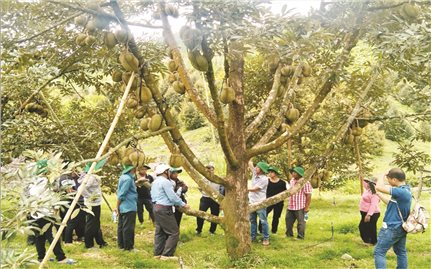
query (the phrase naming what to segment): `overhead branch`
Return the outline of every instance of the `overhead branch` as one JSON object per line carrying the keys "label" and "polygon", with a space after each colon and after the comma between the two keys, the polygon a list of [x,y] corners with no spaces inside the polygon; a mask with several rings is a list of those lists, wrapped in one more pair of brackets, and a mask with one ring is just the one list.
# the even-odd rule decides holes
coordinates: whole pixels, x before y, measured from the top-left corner
{"label": "overhead branch", "polygon": [[166,125],[172,127],[172,128],[169,132],[172,138],[172,140],[178,147],[181,153],[187,160],[190,164],[195,169],[206,178],[211,181],[217,183],[221,184],[225,184],[225,180],[219,176],[209,173],[203,164],[199,160],[184,139],[176,124],[175,120],[167,106],[166,101],[159,90],[159,89],[154,86],[154,84],[150,83],[151,77],[150,70],[145,70],[144,75],[144,79],[147,85],[151,91],[153,99],[156,104],[159,111],[163,117]]}
{"label": "overhead branch", "polygon": [[[229,166],[233,169],[237,168],[239,164],[237,157],[233,153],[230,143],[228,139],[224,116],[222,107],[220,102],[218,92],[215,83],[215,77],[213,65],[212,60],[213,56],[213,52],[209,46],[206,36],[204,34],[201,44],[203,54],[206,59],[208,63],[208,69],[205,74],[210,91],[212,99],[213,105],[216,115],[217,119],[217,123],[215,126],[217,130],[221,146]],[[199,21],[195,21],[197,28],[203,32],[203,26]],[[195,15],[198,15],[199,11],[197,6],[195,3],[193,6]]]}
{"label": "overhead branch", "polygon": [[360,117],[356,118],[358,120],[370,122],[383,121],[393,119],[400,119],[414,117],[427,116],[431,116],[431,111],[429,110],[421,113],[407,114],[408,115],[392,116],[370,117],[364,118]]}
{"label": "overhead branch", "polygon": [[188,215],[198,217],[204,219],[213,223],[215,223],[219,224],[223,226],[224,224],[224,217],[219,217],[203,211],[190,209],[181,208],[178,210]]}
{"label": "overhead branch", "polygon": [[272,87],[269,93],[269,95],[265,102],[260,110],[259,114],[255,118],[247,127],[245,131],[245,136],[246,140],[250,135],[254,133],[259,126],[263,123],[265,118],[270,110],[271,105],[274,103],[277,98],[277,96],[280,86],[281,70],[282,66],[280,64],[275,71]]}
{"label": "overhead branch", "polygon": [[356,28],[352,33],[347,34],[347,40],[345,46],[332,67],[318,93],[312,103],[305,112],[301,116],[291,129],[283,133],[276,139],[266,144],[262,145],[257,145],[248,150],[247,153],[248,158],[274,150],[278,148],[282,145],[291,137],[297,134],[305,124],[309,121],[312,116],[317,110],[330,92],[336,83],[338,77],[338,73],[345,65],[348,61],[350,52],[357,43],[360,31],[360,28]]}
{"label": "overhead branch", "polygon": [[122,147],[135,140],[137,141],[145,139],[165,133],[172,129],[172,127],[166,127],[154,132],[138,134],[139,135],[134,135],[124,140],[112,148],[110,148],[108,152],[98,158],[86,159],[76,163],[72,166],[70,167],[72,168],[80,166],[89,162],[97,162],[106,158],[110,157],[110,155],[111,155],[117,151]]}
{"label": "overhead branch", "polygon": [[276,132],[280,125],[284,122],[286,113],[289,109],[290,104],[290,100],[292,100],[295,92],[298,87],[298,83],[297,82],[302,71],[302,65],[298,65],[291,80],[289,81],[287,89],[284,95],[282,104],[279,108],[277,113],[273,122],[270,126],[265,133],[255,145],[262,145],[268,142],[273,136]]}
{"label": "overhead branch", "polygon": [[[100,10],[91,9],[67,3],[68,2],[65,2],[50,0],[47,2],[54,4],[66,7],[74,10],[78,10],[92,15],[102,17],[111,21],[118,22],[118,18],[114,15]],[[164,27],[160,26],[148,24],[134,22],[130,22],[123,20],[129,25],[131,25],[143,27],[155,29],[160,29]],[[111,1],[110,0],[109,5],[118,5],[115,1]]]}
{"label": "overhead branch", "polygon": [[77,12],[71,16],[57,23],[42,31],[31,36],[27,38],[15,41],[12,41],[12,43],[17,43],[17,44],[32,40],[33,39],[44,34],[61,25],[69,21],[82,14],[82,12]]}
{"label": "overhead branch", "polygon": [[[166,14],[164,11],[164,8],[161,8],[164,12],[161,12],[161,19],[163,24],[165,40],[170,48],[175,62],[178,67],[178,73],[182,82],[185,87],[187,93],[192,101],[200,112],[207,118],[209,122],[215,126],[217,125],[217,120],[215,114],[205,102],[201,99],[197,90],[194,86],[187,69],[185,65],[178,46],[176,42],[173,34]],[[160,6],[163,7],[164,6],[161,2]]]}
{"label": "overhead branch", "polygon": [[249,206],[249,212],[253,212],[262,208],[264,208],[277,203],[284,200],[290,196],[298,192],[311,178],[315,174],[317,170],[324,167],[326,163],[332,156],[335,151],[336,146],[343,138],[347,132],[352,123],[354,122],[355,118],[359,113],[363,104],[367,97],[368,93],[374,84],[379,74],[377,70],[375,69],[374,73],[368,82],[358,99],[351,113],[345,122],[338,131],[336,135],[333,140],[328,143],[324,153],[320,156],[319,161],[315,163],[309,168],[305,171],[304,178],[298,181],[298,183],[292,188],[269,198],[259,203],[253,204]]}
{"label": "overhead branch", "polygon": [[425,5],[430,5],[431,3],[430,1],[405,1],[389,5],[385,5],[373,7],[368,8],[367,11],[376,11],[380,10],[396,8],[403,5],[408,3],[412,4]]}
{"label": "overhead branch", "polygon": [[[194,169],[187,159],[184,162],[183,167],[187,172],[192,179],[192,180],[196,182],[201,189],[206,193],[215,201],[220,204],[222,202],[224,198],[221,194],[206,183],[202,176],[203,175],[200,175],[198,171]],[[166,144],[171,152],[177,152],[176,147],[177,147],[174,143],[171,136],[168,135],[170,134],[165,133],[161,135]]]}

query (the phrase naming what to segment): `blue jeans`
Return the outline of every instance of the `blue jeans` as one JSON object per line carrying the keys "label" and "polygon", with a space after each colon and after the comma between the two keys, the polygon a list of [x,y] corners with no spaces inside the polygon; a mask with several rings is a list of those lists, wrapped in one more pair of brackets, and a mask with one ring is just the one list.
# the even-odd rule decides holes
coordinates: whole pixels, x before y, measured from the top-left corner
{"label": "blue jeans", "polygon": [[397,256],[397,269],[404,269],[408,267],[407,259],[406,242],[406,233],[400,225],[399,227],[395,227],[381,228],[377,240],[377,244],[374,249],[374,253],[375,267],[378,269],[386,269],[386,253],[392,246],[394,251]]}
{"label": "blue jeans", "polygon": [[257,232],[257,217],[259,217],[260,222],[261,220],[262,227],[263,239],[265,240],[269,239],[269,230],[267,218],[266,208],[262,208],[264,209],[260,209],[255,212],[251,213],[249,217],[251,224],[251,238],[252,240],[256,240]]}

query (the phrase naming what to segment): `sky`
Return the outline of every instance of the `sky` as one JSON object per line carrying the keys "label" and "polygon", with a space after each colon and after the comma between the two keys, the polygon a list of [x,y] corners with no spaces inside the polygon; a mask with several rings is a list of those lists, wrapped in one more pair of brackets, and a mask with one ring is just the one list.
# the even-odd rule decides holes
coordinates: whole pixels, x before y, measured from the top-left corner
{"label": "sky", "polygon": [[[275,14],[279,14],[281,11],[283,6],[286,5],[287,9],[295,9],[291,12],[298,13],[302,15],[307,15],[311,8],[318,9],[320,5],[321,0],[272,0],[271,11]],[[130,26],[130,28],[135,37],[150,37],[156,34],[160,37],[161,30],[155,30],[147,28],[140,27],[134,26]],[[182,18],[175,19],[171,17],[169,17],[170,22],[172,29],[174,33],[178,33],[181,27],[186,24],[186,21]],[[160,21],[157,22],[161,25]],[[132,18],[130,21],[134,21]],[[218,1],[224,1],[220,0]]]}

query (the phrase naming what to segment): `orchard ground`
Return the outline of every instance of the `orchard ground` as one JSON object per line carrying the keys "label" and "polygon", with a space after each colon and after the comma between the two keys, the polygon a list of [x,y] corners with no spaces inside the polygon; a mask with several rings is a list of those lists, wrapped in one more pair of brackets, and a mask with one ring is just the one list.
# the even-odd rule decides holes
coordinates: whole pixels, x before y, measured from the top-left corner
{"label": "orchard ground", "polygon": [[[225,250],[223,230],[219,227],[213,237],[209,232],[209,223],[205,223],[203,232],[201,236],[195,236],[196,218],[184,215],[181,226],[180,242],[177,249],[176,255],[180,257],[184,268],[230,268],[234,267],[243,268],[374,268],[373,257],[373,248],[363,245],[357,228],[360,218],[358,210],[359,194],[342,194],[338,192],[321,192],[314,190],[309,222],[307,222],[306,239],[302,242],[285,237],[284,209],[277,234],[271,234],[271,246],[265,247],[260,243],[255,243],[251,254],[236,262],[230,262]],[[180,262],[171,261],[161,261],[153,258],[153,242],[154,228],[149,221],[147,213],[143,225],[137,224],[136,228],[135,245],[136,250],[132,252],[122,251],[116,248],[116,224],[111,221],[111,215],[107,206],[102,205],[102,229],[109,246],[103,249],[95,248],[86,250],[82,244],[64,246],[67,256],[78,261],[77,265],[57,265],[50,261],[50,268],[181,268]],[[431,234],[429,230],[425,234],[408,235],[407,244],[409,259],[409,268],[428,268],[431,263]],[[200,196],[197,189],[193,186],[187,199],[193,208],[197,208]],[[425,190],[422,194],[421,202],[429,208],[431,201],[431,193]],[[391,249],[388,253],[388,268],[396,268],[396,257]],[[354,260],[344,260],[340,257],[346,253],[352,256]],[[108,200],[114,205],[115,196],[111,195]],[[382,220],[382,216],[377,224],[380,228]],[[386,208],[381,204],[382,214]],[[332,225],[334,230],[334,237],[332,238]]]}

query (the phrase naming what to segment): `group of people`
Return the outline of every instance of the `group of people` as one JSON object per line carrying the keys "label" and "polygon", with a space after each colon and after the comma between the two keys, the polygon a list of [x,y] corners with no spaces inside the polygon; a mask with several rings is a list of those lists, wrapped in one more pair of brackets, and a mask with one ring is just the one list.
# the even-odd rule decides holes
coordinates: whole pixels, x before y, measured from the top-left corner
{"label": "group of people", "polygon": [[[392,168],[385,176],[390,186],[384,184],[383,179],[371,178],[367,183],[363,181],[364,190],[361,199],[359,209],[360,207],[361,220],[359,225],[360,235],[363,241],[367,245],[374,246],[374,259],[376,268],[386,268],[386,253],[392,247],[397,257],[397,268],[407,268],[406,231],[402,227],[403,222],[406,221],[410,213],[411,202],[412,196],[410,188],[405,182],[406,178],[405,174],[400,168]],[[387,206],[381,229],[377,236],[377,222],[380,216],[380,211],[378,203],[382,200]],[[390,197],[385,196],[389,193]]]}
{"label": "group of people", "polygon": [[[120,249],[133,251],[136,219],[142,224],[144,220],[143,207],[148,211],[151,222],[155,225],[154,244],[154,256],[161,259],[169,259],[174,255],[179,239],[179,231],[182,215],[180,208],[189,208],[185,195],[188,190],[187,184],[178,178],[183,169],[171,167],[165,164],[158,164],[154,170],[155,178],[147,172],[150,168],[147,164],[140,167],[124,166],[117,187],[117,203],[114,212],[118,215],[117,244]],[[382,179],[373,178],[369,181],[363,183],[364,190],[360,203],[361,220],[359,226],[360,235],[366,245],[375,245],[374,256],[376,268],[386,268],[386,253],[392,246],[397,257],[397,268],[407,268],[406,233],[401,226],[410,213],[411,197],[410,189],[405,182],[405,174],[401,169],[393,168],[385,176],[390,186],[385,185]],[[64,243],[72,243],[72,235],[74,231],[80,241],[84,241],[86,248],[94,247],[94,241],[101,247],[107,246],[100,227],[100,219],[102,196],[100,178],[94,175],[88,175],[86,186],[74,210],[78,213],[68,221],[63,236]],[[291,180],[287,183],[279,178],[280,174],[277,168],[264,162],[258,162],[255,167],[251,161],[248,165],[253,175],[249,189],[249,203],[259,203],[290,188],[295,188],[304,176],[304,168],[297,166],[290,170]],[[290,196],[285,218],[286,224],[286,237],[294,237],[293,226],[297,220],[297,239],[305,239],[305,228],[311,201],[312,185],[306,181],[296,193]],[[277,233],[279,222],[284,205],[284,201],[250,213],[251,235],[252,242],[257,242],[258,229],[263,235],[262,245],[269,246],[269,234],[268,213],[273,212],[271,230],[273,234]],[[54,222],[56,212],[52,209],[43,208],[28,216],[39,229],[30,241],[35,244],[39,261],[45,257],[45,243],[53,241],[52,224],[46,230],[46,225]],[[61,176],[55,183],[57,192],[73,193],[77,190],[90,167],[89,163],[80,175],[73,173]],[[42,196],[49,183],[45,176],[47,163],[40,160],[37,164],[36,180],[27,190],[29,196]],[[210,210],[211,214],[218,216],[221,210],[219,204],[201,189],[202,195],[198,210],[205,211]],[[74,264],[73,260],[67,259],[59,241],[58,241],[53,251],[58,262]],[[383,201],[387,206],[381,230],[377,236],[377,222],[380,216],[379,201]],[[204,179],[212,189],[224,195],[224,186]],[[204,219],[196,218],[196,233],[201,234],[204,223]],[[209,173],[214,173],[214,164],[210,163],[205,167]],[[217,224],[211,223],[209,231],[212,235],[216,232]],[[96,164],[95,170],[100,170],[105,161]],[[84,207],[91,208],[92,214],[85,212]],[[60,216],[64,218],[65,212],[60,212]],[[389,193],[390,199],[384,195]]]}
{"label": "group of people", "polygon": [[[259,203],[269,198],[297,185],[304,175],[304,168],[299,166],[295,167],[291,170],[292,179],[287,183],[279,178],[280,173],[276,167],[270,166],[264,162],[258,162],[255,167],[250,160],[249,167],[252,173],[252,181],[249,190],[249,203]],[[305,235],[305,226],[311,201],[312,187],[310,183],[306,182],[297,193],[290,196],[285,220],[286,222],[286,237],[294,237],[293,228],[295,221],[297,221],[297,239],[304,239]],[[272,233],[277,233],[279,221],[284,205],[283,200],[266,208],[260,209],[250,214],[251,232],[251,238],[252,242],[257,242],[257,232],[258,228],[257,221],[259,217],[259,230],[263,235],[262,244],[267,247],[270,243],[269,227],[267,219],[268,214],[273,211],[273,216],[271,230]]]}

